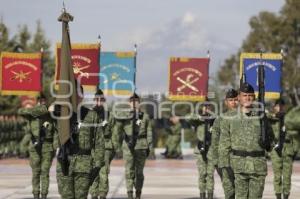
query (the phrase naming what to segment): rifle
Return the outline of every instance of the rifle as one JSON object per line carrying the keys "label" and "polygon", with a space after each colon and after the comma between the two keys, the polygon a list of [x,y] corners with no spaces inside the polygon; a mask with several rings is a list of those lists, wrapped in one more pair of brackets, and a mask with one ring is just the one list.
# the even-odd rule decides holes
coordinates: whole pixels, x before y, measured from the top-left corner
{"label": "rifle", "polygon": [[260,119],[261,141],[261,145],[265,150],[269,151],[271,150],[271,146],[269,138],[269,136],[267,133],[266,125],[267,120],[265,112],[265,73],[264,66],[262,62],[262,51],[260,54],[260,64],[258,67],[258,101],[260,104],[261,108],[259,113]]}
{"label": "rifle", "polygon": [[[210,127],[211,127],[213,123],[215,118],[205,118],[204,121],[204,140],[202,141],[198,141],[198,148],[202,156],[204,161],[207,161],[207,155],[209,148],[211,144],[211,138]],[[208,115],[209,114],[205,114],[204,117],[207,117]]]}
{"label": "rifle", "polygon": [[286,135],[286,131],[284,125],[284,114],[280,111],[276,116],[279,120],[279,138],[278,143],[274,148],[274,149],[277,153],[280,156],[278,157],[282,157],[282,153],[283,147],[285,141]]}

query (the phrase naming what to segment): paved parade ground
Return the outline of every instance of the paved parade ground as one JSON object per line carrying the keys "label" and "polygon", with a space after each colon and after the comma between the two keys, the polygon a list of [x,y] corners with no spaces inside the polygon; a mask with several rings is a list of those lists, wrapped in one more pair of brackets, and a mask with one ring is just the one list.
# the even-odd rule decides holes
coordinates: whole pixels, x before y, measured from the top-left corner
{"label": "paved parade ground", "polygon": [[[143,199],[194,199],[199,198],[199,193],[197,185],[197,173],[196,164],[191,153],[189,153],[184,155],[184,160],[164,160],[158,155],[156,161],[148,161],[145,170],[145,183],[143,191]],[[11,159],[0,160],[0,199],[6,198],[11,199],[27,199],[32,198],[31,189],[31,170],[27,160]],[[112,198],[119,199],[126,198],[126,190],[124,176],[123,160],[114,160],[112,164],[110,179],[110,192],[108,198]],[[291,199],[300,199],[300,162],[294,162],[294,172],[292,178],[292,188]],[[49,199],[56,199],[60,198],[57,189],[55,173],[55,160],[51,169],[51,176]],[[269,173],[267,178],[263,199],[269,199],[274,198],[272,180],[273,177],[272,170],[269,162]],[[224,198],[219,176],[215,173],[216,184],[215,187],[215,198]]]}

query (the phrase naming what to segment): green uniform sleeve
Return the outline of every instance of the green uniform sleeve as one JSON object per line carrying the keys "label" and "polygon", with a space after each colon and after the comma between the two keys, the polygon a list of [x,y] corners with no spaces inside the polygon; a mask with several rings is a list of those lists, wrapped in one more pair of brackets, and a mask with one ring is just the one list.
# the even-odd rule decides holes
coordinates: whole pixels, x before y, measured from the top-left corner
{"label": "green uniform sleeve", "polygon": [[219,148],[218,150],[219,158],[218,156],[219,166],[220,168],[229,167],[230,165],[230,152],[231,148],[230,129],[230,124],[229,120],[225,119],[221,121],[220,127],[221,131],[220,136]]}
{"label": "green uniform sleeve", "polygon": [[153,147],[153,134],[152,136],[153,132],[153,129],[152,124],[148,116],[147,120],[148,124],[147,125],[147,140],[149,147],[149,149],[152,149]]}

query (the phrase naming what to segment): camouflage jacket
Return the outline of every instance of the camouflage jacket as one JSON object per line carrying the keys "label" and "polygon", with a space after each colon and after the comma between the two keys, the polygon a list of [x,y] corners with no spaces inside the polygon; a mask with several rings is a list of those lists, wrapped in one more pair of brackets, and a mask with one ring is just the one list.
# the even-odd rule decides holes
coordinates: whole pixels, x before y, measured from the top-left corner
{"label": "camouflage jacket", "polygon": [[55,126],[54,122],[50,117],[47,107],[44,105],[38,105],[32,108],[23,108],[19,109],[18,113],[23,116],[27,119],[27,123],[24,127],[25,134],[22,140],[21,144],[21,148],[23,148],[27,146],[29,147],[29,151],[36,151],[37,149],[35,146],[34,141],[39,142],[41,142],[42,146],[42,152],[50,151],[54,151],[56,149],[57,145],[57,135]]}
{"label": "camouflage jacket", "polygon": [[[134,120],[136,121],[135,125],[136,139],[135,150],[142,149],[152,149],[152,124],[151,126],[149,115],[143,112],[138,112],[140,113],[137,113],[138,118]],[[123,118],[124,119],[118,120],[118,126],[116,131],[117,131],[122,134],[123,134],[123,146],[128,144],[126,139],[130,139],[133,135],[134,137],[133,130],[133,114],[131,111],[130,113],[126,113]]]}
{"label": "camouflage jacket", "polygon": [[[227,167],[232,166],[235,173],[255,174],[262,175],[267,175],[267,167],[266,158],[264,154],[265,150],[261,145],[261,140],[260,121],[256,113],[252,112],[248,116],[243,114],[240,110],[229,112],[228,117],[221,122],[221,131],[218,154],[219,152],[219,167]],[[243,156],[235,154],[236,151],[241,152],[244,154],[255,153],[261,154],[256,156],[249,155]],[[273,135],[272,128],[268,126],[267,130],[269,135]]]}

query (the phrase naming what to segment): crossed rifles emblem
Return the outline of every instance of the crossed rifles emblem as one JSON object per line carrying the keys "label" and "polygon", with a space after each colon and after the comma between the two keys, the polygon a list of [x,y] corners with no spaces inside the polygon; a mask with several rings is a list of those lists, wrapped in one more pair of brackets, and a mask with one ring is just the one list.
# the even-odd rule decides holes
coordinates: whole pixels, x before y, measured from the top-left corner
{"label": "crossed rifles emblem", "polygon": [[90,67],[90,65],[88,65],[80,67],[82,65],[78,62],[75,62],[73,67],[74,73],[75,74],[79,74],[79,76],[83,76],[84,77],[89,78],[89,73],[85,72],[82,71]]}
{"label": "crossed rifles emblem", "polygon": [[199,80],[199,77],[192,78],[194,77],[194,74],[188,74],[185,80],[181,79],[183,78],[177,77],[176,79],[183,84],[179,87],[177,89],[178,92],[182,91],[185,88],[189,88],[194,91],[196,92],[200,91],[194,86],[192,85]]}

